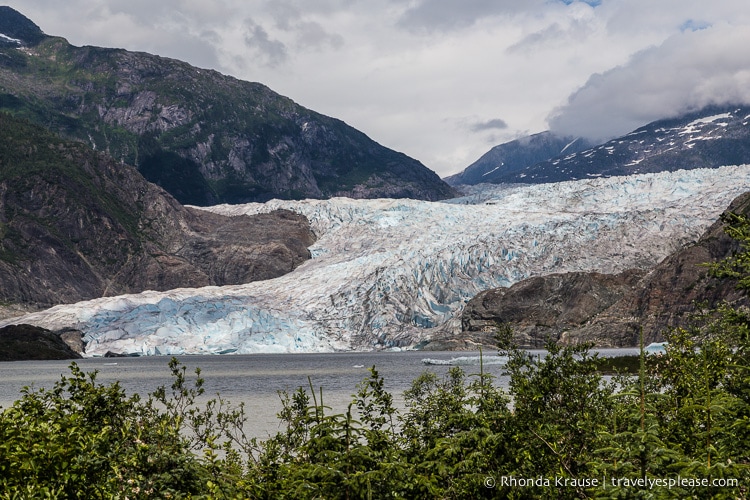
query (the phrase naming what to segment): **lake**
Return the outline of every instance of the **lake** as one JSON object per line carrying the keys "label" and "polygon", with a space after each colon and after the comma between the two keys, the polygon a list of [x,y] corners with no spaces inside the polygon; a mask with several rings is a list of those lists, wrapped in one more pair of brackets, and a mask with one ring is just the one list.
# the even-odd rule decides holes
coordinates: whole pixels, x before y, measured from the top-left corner
{"label": "lake", "polygon": [[[186,366],[190,381],[195,380],[194,370],[198,366],[204,379],[205,394],[200,401],[205,401],[218,395],[234,404],[245,403],[248,420],[246,431],[249,436],[264,438],[280,429],[276,414],[282,408],[277,391],[284,390],[291,393],[299,387],[308,388],[308,376],[317,392],[322,386],[324,403],[337,412],[344,412],[361,381],[369,376],[369,368],[374,365],[384,379],[386,389],[393,394],[396,405],[403,408],[402,394],[421,373],[429,371],[442,377],[450,367],[449,362],[460,364],[467,374],[479,373],[479,352],[448,352],[406,351],[402,352],[372,352],[309,354],[277,354],[177,356],[178,360]],[[104,383],[119,381],[128,394],[138,393],[144,396],[163,385],[168,388],[172,384],[167,355],[129,358],[88,358],[75,361],[86,372],[97,371],[97,382]],[[20,388],[27,386],[51,388],[63,374],[69,374],[70,361],[25,361],[0,363],[0,406],[7,407],[20,397]],[[496,352],[484,352],[484,371],[495,376],[496,385],[507,387],[509,378],[502,375],[503,366]],[[597,351],[606,356],[637,353],[637,349],[605,349]],[[424,359],[429,359],[431,364],[424,364]]]}

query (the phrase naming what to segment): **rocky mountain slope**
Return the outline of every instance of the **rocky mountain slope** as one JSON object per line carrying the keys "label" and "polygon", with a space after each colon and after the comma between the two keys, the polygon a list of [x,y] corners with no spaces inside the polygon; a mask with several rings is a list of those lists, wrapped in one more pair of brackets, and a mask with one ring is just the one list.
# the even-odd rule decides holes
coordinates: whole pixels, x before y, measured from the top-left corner
{"label": "rocky mountain slope", "polygon": [[184,207],[162,189],[148,182],[133,168],[119,163],[79,142],[63,140],[43,128],[0,112],[0,294],[0,300],[6,303],[46,306],[146,290],[166,290],[178,287],[235,284],[275,277],[290,271],[309,257],[307,247],[315,240],[304,217],[284,211],[250,217],[226,217]]}
{"label": "rocky mountain slope", "polygon": [[[683,169],[706,168],[750,163],[750,106],[730,106],[726,107],[710,107],[673,119],[656,121],[638,129],[627,135],[597,146],[578,149],[584,142],[578,141],[559,154],[553,150],[565,141],[546,133],[495,147],[478,161],[461,173],[446,179],[450,184],[503,183],[546,183],[600,177],[618,176]],[[548,150],[552,153],[545,158],[541,158]],[[551,149],[545,149],[548,143]]]}
{"label": "rocky mountain slope", "polygon": [[[493,333],[500,324],[509,324],[514,329],[514,341],[523,347],[542,348],[548,337],[559,339],[562,333],[583,324],[588,320],[606,309],[630,291],[644,274],[641,269],[611,275],[592,272],[576,272],[533,277],[506,288],[495,288],[481,292],[467,303],[463,311],[461,321],[463,334],[471,339],[473,332]],[[624,345],[633,345],[630,341]],[[605,345],[610,341],[605,338]]]}
{"label": "rocky mountain slope", "polygon": [[182,203],[196,205],[257,201],[345,196],[357,198],[389,197],[437,200],[454,196],[454,190],[420,162],[382,146],[341,121],[308,110],[261,84],[242,81],[208,70],[199,69],[182,62],[153,55],[96,47],[74,47],[61,38],[45,36],[32,22],[10,8],[0,9],[0,54],[0,109],[26,117],[71,138],[79,139],[125,163],[135,165],[147,179],[163,187]]}
{"label": "rocky mountain slope", "polygon": [[426,202],[411,200],[356,200],[341,198],[328,200],[276,201],[259,204],[213,207],[209,210],[226,215],[259,214],[285,208],[307,216],[318,239],[310,248],[312,259],[280,278],[242,285],[141,293],[60,306],[10,321],[37,325],[54,330],[65,326],[80,329],[86,336],[88,354],[103,354],[108,351],[149,354],[358,350],[465,343],[459,323],[465,303],[482,290],[511,285],[530,277],[569,272],[619,273],[631,268],[648,269],[685,245],[697,240],[736,196],[750,189],[750,165],[514,187],[485,185],[479,193],[447,202]]}
{"label": "rocky mountain slope", "polygon": [[[525,346],[538,347],[549,337],[565,342],[591,341],[601,346],[637,346],[641,327],[646,343],[663,341],[663,332],[669,328],[687,325],[698,304],[704,304],[710,308],[722,301],[738,304],[748,304],[748,297],[736,289],[732,282],[711,277],[703,263],[719,261],[738,249],[738,244],[724,233],[722,221],[716,221],[698,241],[670,255],[647,272],[633,269],[617,275],[604,275],[597,273],[567,273],[531,278],[507,288],[490,289],[479,294],[466,304],[462,316],[462,328],[465,335],[472,337],[478,332],[491,332],[501,323],[510,323],[516,334],[516,341]],[[729,206],[728,211],[750,214],[750,193],[744,193]]]}
{"label": "rocky mountain slope", "polygon": [[41,328],[28,325],[12,325],[0,328],[0,361],[43,360],[53,360],[78,359],[82,357],[80,352],[73,350],[60,334]]}
{"label": "rocky mountain slope", "polygon": [[465,185],[472,185],[482,183],[499,183],[505,176],[549,159],[582,151],[593,146],[583,138],[563,137],[547,132],[542,132],[493,147],[493,148],[461,172],[443,179],[452,186]]}

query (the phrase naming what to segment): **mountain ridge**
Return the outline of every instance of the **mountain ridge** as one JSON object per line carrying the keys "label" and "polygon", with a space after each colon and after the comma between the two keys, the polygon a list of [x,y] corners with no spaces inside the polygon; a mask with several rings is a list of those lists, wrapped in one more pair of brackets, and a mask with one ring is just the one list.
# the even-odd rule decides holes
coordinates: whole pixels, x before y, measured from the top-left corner
{"label": "mountain ridge", "polygon": [[419,161],[384,147],[343,122],[305,108],[259,83],[247,82],[214,71],[196,68],[181,61],[139,52],[88,46],[74,47],[61,37],[44,36],[37,44],[20,47],[0,47],[0,109],[45,125],[62,135],[82,141],[124,163],[135,165],[147,179],[163,187],[182,203],[197,205],[262,201],[274,198],[292,199],[343,196],[359,198],[386,197],[437,200],[455,196],[455,191]]}
{"label": "mountain ridge", "polygon": [[34,45],[40,42],[46,37],[41,28],[17,11],[7,6],[0,6],[0,46],[8,46],[13,47]]}
{"label": "mountain ridge", "polygon": [[145,290],[165,290],[179,287],[233,284],[275,277],[290,271],[310,257],[307,247],[315,241],[305,217],[286,211],[255,217],[228,218],[183,206],[162,189],[148,182],[132,167],[123,165],[77,141],[67,141],[39,126],[0,112],[0,284],[0,302],[38,307]]}
{"label": "mountain ridge", "polygon": [[446,182],[453,186],[465,184],[494,183],[509,174],[567,152],[567,154],[587,149],[592,146],[587,140],[577,137],[561,136],[545,131],[495,146],[461,172],[444,178]]}
{"label": "mountain ridge", "polygon": [[[445,179],[452,184],[501,183],[532,184],[569,181],[589,178],[618,176],[684,169],[709,168],[750,163],[750,105],[712,105],[676,117],[654,121],[627,134],[598,145],[572,149],[542,158],[550,150],[538,146],[546,144],[541,139],[546,138],[550,145],[557,147],[562,143],[559,136],[546,132],[496,146],[462,172]],[[493,160],[499,152],[516,155],[514,159],[520,159],[507,168]]]}

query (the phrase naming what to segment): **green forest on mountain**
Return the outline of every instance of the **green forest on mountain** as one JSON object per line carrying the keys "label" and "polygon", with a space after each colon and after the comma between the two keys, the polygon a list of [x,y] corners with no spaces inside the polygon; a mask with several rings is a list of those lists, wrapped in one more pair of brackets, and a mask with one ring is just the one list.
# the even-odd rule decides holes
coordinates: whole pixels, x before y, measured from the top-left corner
{"label": "green forest on mountain", "polygon": [[[546,357],[534,357],[512,345],[512,330],[499,324],[497,345],[508,358],[509,390],[501,390],[485,372],[467,373],[455,367],[442,379],[425,372],[405,394],[406,408],[397,409],[376,368],[361,382],[347,412],[338,415],[324,405],[324,389],[311,387],[280,395],[282,432],[267,440],[248,439],[242,430],[253,423],[243,409],[219,398],[200,406],[194,401],[203,391],[199,369],[194,380],[174,357],[170,363],[174,383],[143,398],[126,395],[119,384],[103,385],[76,366],[51,389],[25,390],[21,398],[0,414],[0,499],[57,498],[324,498],[328,499],[605,498],[747,498],[750,475],[750,312],[725,304],[713,309],[700,308],[690,327],[665,332],[668,344],[664,355],[645,355],[642,348],[637,373],[605,378],[588,346],[558,346],[550,341]],[[742,290],[750,289],[750,223],[745,216],[728,213],[723,216],[728,234],[742,243],[741,251],[710,268],[715,276],[735,281]]]}

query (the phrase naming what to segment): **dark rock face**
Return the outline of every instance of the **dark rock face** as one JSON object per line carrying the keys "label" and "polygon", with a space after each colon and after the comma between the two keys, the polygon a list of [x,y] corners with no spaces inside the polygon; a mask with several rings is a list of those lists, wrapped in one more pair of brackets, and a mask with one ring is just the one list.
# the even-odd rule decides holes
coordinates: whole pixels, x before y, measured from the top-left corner
{"label": "dark rock face", "polygon": [[34,45],[42,41],[46,36],[39,27],[30,20],[10,7],[4,6],[0,6],[0,34],[5,35],[6,38],[0,39],[0,47],[8,46],[10,47],[29,46]]}
{"label": "dark rock face", "polygon": [[25,121],[0,113],[0,285],[0,299],[7,302],[46,306],[151,289],[164,290],[180,287],[236,284],[275,277],[290,271],[309,257],[307,247],[315,241],[306,218],[287,211],[255,216],[227,217],[184,207],[162,189],[148,182],[133,168],[91,150],[81,143],[65,141]]}
{"label": "dark rock face", "polygon": [[138,357],[137,355],[135,356],[134,355],[118,353],[110,351],[107,351],[104,355],[105,358],[119,358],[134,357]]}
{"label": "dark rock face", "polygon": [[211,285],[232,285],[274,278],[290,272],[310,257],[307,247],[315,241],[306,217],[283,210],[252,216],[226,217],[185,207],[185,234],[175,233],[165,238],[159,248],[150,248],[147,255],[124,262],[118,276],[118,283],[109,284],[105,295],[116,295],[150,289],[160,291],[184,287],[197,287]]}
{"label": "dark rock face", "polygon": [[[391,197],[436,200],[455,196],[455,191],[419,161],[384,147],[343,122],[309,110],[257,83],[245,82],[212,71],[199,69],[182,62],[147,54],[115,49],[70,46],[63,38],[45,37],[32,47],[0,47],[0,109],[18,113],[70,138],[76,138],[122,162],[136,166],[146,179],[164,188],[183,204],[204,205],[258,201],[346,196],[357,198]],[[0,27],[11,13],[0,10]]]}
{"label": "dark rock face", "polygon": [[581,272],[549,275],[527,279],[507,288],[490,289],[477,295],[466,305],[462,317],[462,331],[492,331],[500,323],[509,323],[513,326],[519,346],[537,348],[543,346],[547,338],[559,340],[563,332],[579,327],[609,307],[631,290],[643,273],[636,271],[629,271],[616,275]]}
{"label": "dark rock face", "polygon": [[[462,336],[476,337],[479,332],[492,331],[499,322],[511,323],[520,344],[531,347],[539,347],[547,336],[568,343],[590,341],[601,347],[638,346],[640,329],[643,328],[645,343],[662,341],[665,329],[686,325],[698,302],[711,307],[724,300],[739,305],[748,303],[747,297],[736,289],[732,282],[711,277],[703,263],[719,261],[737,251],[739,244],[724,234],[722,222],[717,222],[695,243],[671,255],[647,272],[629,271],[612,277],[593,273],[570,273],[533,278],[518,283],[507,289],[493,289],[480,293],[467,304],[462,315]],[[737,198],[729,207],[729,211],[746,214],[750,212],[750,192]],[[486,334],[484,341],[491,341]]]}
{"label": "dark rock face", "polygon": [[46,329],[25,324],[7,326],[0,329],[0,361],[43,360],[54,360],[77,359],[82,357],[80,353],[75,351],[61,338],[60,334]]}

